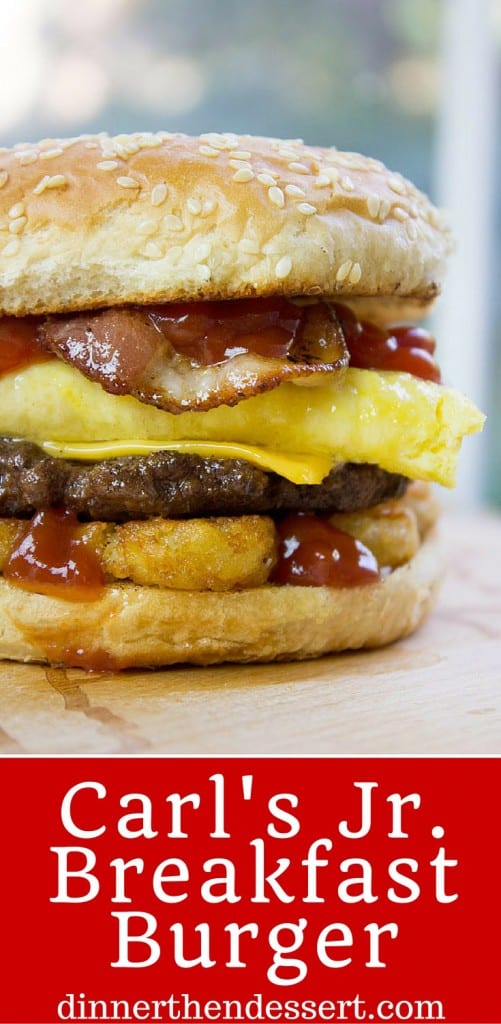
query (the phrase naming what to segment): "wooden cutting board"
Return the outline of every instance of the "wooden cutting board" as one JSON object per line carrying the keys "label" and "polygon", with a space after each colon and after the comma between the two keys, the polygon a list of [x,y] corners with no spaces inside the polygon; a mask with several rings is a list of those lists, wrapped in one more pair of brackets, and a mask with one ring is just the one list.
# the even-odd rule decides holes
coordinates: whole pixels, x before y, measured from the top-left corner
{"label": "wooden cutting board", "polygon": [[444,517],[441,529],[449,557],[449,572],[436,612],[417,634],[384,650],[328,657],[312,662],[258,666],[175,669],[89,676],[80,671],[0,663],[0,752],[19,754],[467,754],[501,754],[501,518],[484,514],[468,517]]}

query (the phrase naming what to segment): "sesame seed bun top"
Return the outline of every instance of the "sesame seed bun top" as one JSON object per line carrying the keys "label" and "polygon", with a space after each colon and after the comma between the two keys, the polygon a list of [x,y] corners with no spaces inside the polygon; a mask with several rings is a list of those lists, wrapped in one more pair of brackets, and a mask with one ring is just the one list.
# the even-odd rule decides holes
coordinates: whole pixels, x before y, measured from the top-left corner
{"label": "sesame seed bun top", "polygon": [[360,297],[383,296],[426,307],[440,289],[451,238],[441,215],[413,185],[372,158],[305,145],[301,142],[212,133],[196,137],[160,132],[109,137],[105,134],[15,146],[12,150],[0,150],[0,312],[17,314],[78,310],[125,303],[230,298],[276,294]]}

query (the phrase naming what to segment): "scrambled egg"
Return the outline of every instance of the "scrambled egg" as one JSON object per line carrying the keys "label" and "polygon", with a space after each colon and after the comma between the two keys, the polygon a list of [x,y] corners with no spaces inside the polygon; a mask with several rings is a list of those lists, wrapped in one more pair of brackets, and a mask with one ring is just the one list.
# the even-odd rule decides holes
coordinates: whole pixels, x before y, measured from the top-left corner
{"label": "scrambled egg", "polygon": [[470,400],[454,390],[402,373],[349,368],[340,382],[335,378],[314,388],[285,383],[270,392],[247,399],[232,407],[223,406],[203,413],[170,414],[139,402],[131,397],[111,396],[76,370],[60,361],[49,361],[0,378],[0,435],[27,439],[44,446],[50,454],[91,460],[168,448],[222,458],[239,456],[299,483],[319,483],[335,462],[368,462],[409,477],[453,486],[461,438],[482,428],[484,417]]}

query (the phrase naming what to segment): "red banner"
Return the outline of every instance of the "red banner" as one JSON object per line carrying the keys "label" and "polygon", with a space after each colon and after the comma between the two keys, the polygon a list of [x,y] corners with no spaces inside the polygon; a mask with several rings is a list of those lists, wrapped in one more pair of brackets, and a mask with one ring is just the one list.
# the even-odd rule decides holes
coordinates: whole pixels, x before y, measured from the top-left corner
{"label": "red banner", "polygon": [[444,1021],[450,1024],[495,1024],[501,1020],[499,985],[500,858],[499,801],[500,762],[496,759],[250,758],[4,758],[0,765],[3,778],[1,1023],[36,1024],[71,1021]]}

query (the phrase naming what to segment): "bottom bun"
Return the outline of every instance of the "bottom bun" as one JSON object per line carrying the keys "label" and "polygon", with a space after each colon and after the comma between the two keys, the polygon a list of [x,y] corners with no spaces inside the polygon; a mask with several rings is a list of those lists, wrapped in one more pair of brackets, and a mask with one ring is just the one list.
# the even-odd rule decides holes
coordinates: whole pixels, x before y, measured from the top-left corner
{"label": "bottom bun", "polygon": [[343,589],[266,585],[252,589],[220,593],[165,590],[126,583],[107,586],[103,597],[92,603],[74,603],[26,592],[0,578],[0,658],[112,670],[136,667],[158,667],[178,663],[206,665],[224,662],[262,662],[306,659],[332,652],[385,645],[414,631],[426,616],[435,599],[444,566],[437,541],[431,530],[412,560],[373,585]]}

